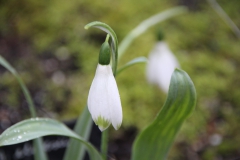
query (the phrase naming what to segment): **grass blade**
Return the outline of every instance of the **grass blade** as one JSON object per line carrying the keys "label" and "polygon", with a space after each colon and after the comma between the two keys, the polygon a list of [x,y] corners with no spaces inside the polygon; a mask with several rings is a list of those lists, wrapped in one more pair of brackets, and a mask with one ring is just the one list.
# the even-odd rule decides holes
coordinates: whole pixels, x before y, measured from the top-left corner
{"label": "grass blade", "polygon": [[[31,116],[32,117],[36,117],[36,112],[34,104],[29,92],[27,88],[21,78],[13,67],[0,55],[0,64],[13,74],[16,78],[21,87],[22,90],[27,101]],[[34,140],[34,156],[35,160],[47,160],[47,156],[44,150],[43,143],[41,138]]]}

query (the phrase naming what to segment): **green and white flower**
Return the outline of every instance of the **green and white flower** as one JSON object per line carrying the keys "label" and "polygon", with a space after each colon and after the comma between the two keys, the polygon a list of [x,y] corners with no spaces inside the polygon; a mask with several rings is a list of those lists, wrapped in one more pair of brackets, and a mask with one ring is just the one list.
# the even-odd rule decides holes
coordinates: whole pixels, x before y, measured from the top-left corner
{"label": "green and white flower", "polygon": [[[108,128],[111,123],[116,130],[120,128],[122,121],[122,110],[119,92],[117,86],[116,81],[113,75],[112,69],[109,63],[110,61],[110,51],[109,46],[105,48],[104,47],[106,46],[102,46],[99,57],[99,63],[96,70],[96,73],[91,86],[88,97],[88,108],[95,123],[99,128],[102,132],[103,131]],[[107,56],[107,55],[109,51],[109,56]]]}
{"label": "green and white flower", "polygon": [[149,62],[148,62],[146,74],[148,82],[154,84],[158,85],[165,93],[167,93],[169,88],[171,77],[172,74],[175,68],[179,68],[180,66],[177,59],[176,58],[169,48],[166,42],[162,41],[158,41],[160,42],[157,42],[153,50],[150,52],[149,57]]}

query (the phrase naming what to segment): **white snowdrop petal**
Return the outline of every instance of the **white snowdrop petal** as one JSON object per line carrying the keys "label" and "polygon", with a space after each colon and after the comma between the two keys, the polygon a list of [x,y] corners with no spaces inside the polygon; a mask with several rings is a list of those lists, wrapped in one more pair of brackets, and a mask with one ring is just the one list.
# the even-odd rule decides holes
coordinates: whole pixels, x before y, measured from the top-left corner
{"label": "white snowdrop petal", "polygon": [[88,107],[94,121],[98,126],[101,131],[105,130],[110,125],[111,121],[111,117],[109,109],[109,105],[107,91],[107,77],[108,73],[106,67],[107,66],[99,65],[98,65],[95,76],[90,89],[88,99]]}
{"label": "white snowdrop petal", "polygon": [[110,65],[104,65],[98,64],[98,65],[95,76],[90,89],[88,99],[88,107],[94,121],[98,126],[101,131],[105,130],[112,123],[113,127],[117,130],[121,125],[122,121],[122,111],[120,98],[117,86],[116,81],[113,75],[112,70]]}
{"label": "white snowdrop petal", "polygon": [[147,78],[150,83],[153,83],[158,85],[163,91],[167,93],[170,83],[171,76],[175,68],[180,67],[180,66],[176,58],[172,52],[170,50],[165,42],[158,42],[152,52],[150,53],[149,58],[149,63],[147,67]]}
{"label": "white snowdrop petal", "polygon": [[110,67],[111,76],[108,77],[108,93],[110,110],[111,120],[113,126],[117,131],[120,127],[122,122],[122,108],[121,104],[120,97],[118,89],[115,78],[114,77],[112,73],[112,71]]}

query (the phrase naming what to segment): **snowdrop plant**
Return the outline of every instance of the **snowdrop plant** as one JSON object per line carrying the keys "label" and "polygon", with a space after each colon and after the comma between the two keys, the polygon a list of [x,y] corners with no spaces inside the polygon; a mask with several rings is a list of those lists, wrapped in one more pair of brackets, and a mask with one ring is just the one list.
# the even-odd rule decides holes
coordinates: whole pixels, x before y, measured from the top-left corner
{"label": "snowdrop plant", "polygon": [[[72,138],[70,141],[63,159],[66,160],[83,160],[86,148],[91,160],[107,160],[108,127],[112,124],[115,129],[119,129],[122,122],[122,110],[120,98],[115,78],[120,72],[133,65],[139,63],[147,62],[146,57],[138,57],[130,61],[117,70],[118,58],[118,42],[116,34],[110,26],[101,22],[91,22],[84,27],[87,29],[93,27],[101,29],[109,34],[101,47],[99,57],[99,62],[89,93],[87,105],[85,109],[78,119],[73,132],[62,123],[50,118],[33,118],[22,121],[12,126],[3,132],[0,136],[0,147],[3,146],[25,142],[42,136],[55,135],[67,136]],[[155,160],[165,160],[172,144],[179,130],[186,118],[190,115],[194,108],[196,103],[196,93],[194,85],[187,73],[179,69],[175,69],[171,76],[170,84],[166,101],[157,115],[154,121],[138,134],[133,144],[131,160],[144,160],[148,159]],[[142,23],[131,32],[119,47],[120,55],[123,55],[123,51],[130,45],[131,41],[141,34],[154,24],[178,14],[186,12],[185,7],[176,7],[176,8],[168,10],[149,18]],[[92,118],[102,132],[101,153],[91,144],[87,141],[90,134],[92,123]],[[15,75],[21,86],[23,83],[20,78],[13,68],[4,58],[0,56],[0,64],[2,65]],[[36,151],[36,160],[46,160],[48,159],[39,147]],[[166,50],[166,44],[158,44],[158,48],[165,45],[165,49],[160,50]],[[23,92],[28,92],[27,87],[22,87]],[[26,98],[29,102],[32,98],[26,94]],[[111,40],[111,46],[107,43]],[[42,145],[40,142],[38,145]]]}
{"label": "snowdrop plant", "polygon": [[163,36],[162,33],[158,33],[160,34],[158,37],[158,41],[155,45],[153,49],[150,53],[148,58],[149,60],[148,64],[147,62],[146,72],[146,76],[149,83],[158,85],[160,89],[161,89],[166,93],[167,93],[169,88],[171,76],[174,71],[175,68],[180,68],[179,62],[178,61],[174,54],[173,54],[169,48],[168,43],[163,40]]}
{"label": "snowdrop plant", "polygon": [[110,63],[110,47],[107,41],[108,41],[108,36],[106,41],[101,47],[99,55],[99,63],[97,67],[96,73],[94,78],[89,92],[88,101],[88,108],[93,120],[94,120],[95,124],[98,125],[99,129],[102,131],[108,128],[111,123],[116,130],[121,126],[122,120],[122,110],[120,98],[116,81],[113,75],[112,69]]}

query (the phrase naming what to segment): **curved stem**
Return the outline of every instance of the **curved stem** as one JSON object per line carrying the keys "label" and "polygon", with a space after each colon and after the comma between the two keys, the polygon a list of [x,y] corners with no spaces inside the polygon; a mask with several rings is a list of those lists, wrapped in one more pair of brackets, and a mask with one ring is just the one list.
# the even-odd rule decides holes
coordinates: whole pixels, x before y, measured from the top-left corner
{"label": "curved stem", "polygon": [[108,33],[111,37],[112,41],[111,45],[112,53],[112,68],[114,76],[116,75],[118,60],[118,40],[116,35],[114,31],[110,26],[106,24],[101,22],[95,21],[96,22],[92,22],[88,24],[83,28],[88,29],[92,27],[98,28]]}
{"label": "curved stem", "polygon": [[110,35],[108,33],[105,40],[105,42],[108,42],[109,40]]}

